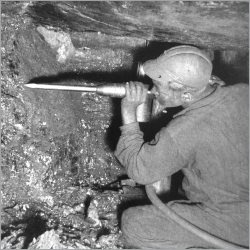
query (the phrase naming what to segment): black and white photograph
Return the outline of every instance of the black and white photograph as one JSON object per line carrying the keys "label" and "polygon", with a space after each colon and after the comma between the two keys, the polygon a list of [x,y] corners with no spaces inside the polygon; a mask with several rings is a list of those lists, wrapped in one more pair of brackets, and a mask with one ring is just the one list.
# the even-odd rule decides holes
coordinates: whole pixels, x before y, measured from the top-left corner
{"label": "black and white photograph", "polygon": [[1,1],[1,249],[249,249],[249,1],[9,1]]}

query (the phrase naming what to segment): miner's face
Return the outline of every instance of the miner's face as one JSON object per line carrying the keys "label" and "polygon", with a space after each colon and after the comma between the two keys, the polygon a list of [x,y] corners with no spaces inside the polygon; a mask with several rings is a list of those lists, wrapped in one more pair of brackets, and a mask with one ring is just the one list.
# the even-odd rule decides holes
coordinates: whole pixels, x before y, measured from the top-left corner
{"label": "miner's face", "polygon": [[[159,82],[161,81],[152,80],[154,85],[151,91],[155,96],[156,99],[162,107],[162,109],[168,108],[169,107],[174,107],[181,106],[183,103],[182,92],[180,89],[180,85],[179,88],[177,83],[176,86],[171,81],[171,79],[168,80],[170,81]],[[171,83],[171,87],[170,89],[170,85]],[[174,89],[173,87],[174,85]]]}

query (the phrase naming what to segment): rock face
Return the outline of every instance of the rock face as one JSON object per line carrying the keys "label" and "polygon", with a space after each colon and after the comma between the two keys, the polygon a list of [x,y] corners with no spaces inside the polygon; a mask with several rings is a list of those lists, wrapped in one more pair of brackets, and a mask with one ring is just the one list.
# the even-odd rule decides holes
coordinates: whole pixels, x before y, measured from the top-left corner
{"label": "rock face", "polygon": [[130,195],[118,188],[102,187],[125,175],[124,170],[117,161],[113,154],[119,135],[120,117],[120,100],[87,93],[64,91],[28,89],[24,87],[24,83],[33,82],[55,83],[63,85],[94,85],[110,83],[123,83],[130,80],[135,80],[138,61],[143,61],[157,56],[165,49],[177,44],[194,44],[210,51],[214,56],[215,74],[230,84],[240,81],[248,81],[248,3],[243,2],[79,2],[2,2],[1,25],[2,56],[1,65],[1,123],[2,229],[3,248],[43,248],[48,239],[53,239],[50,249],[60,245],[63,248],[122,248],[118,223],[121,204]]}
{"label": "rock face", "polygon": [[34,3],[29,7],[28,14],[38,23],[79,32],[86,31],[99,32],[110,35],[142,38],[146,40],[192,44],[215,49],[248,50],[249,28],[248,29],[249,16],[249,2],[221,1],[135,1],[119,1],[85,2],[81,1],[79,2],[38,2]]}

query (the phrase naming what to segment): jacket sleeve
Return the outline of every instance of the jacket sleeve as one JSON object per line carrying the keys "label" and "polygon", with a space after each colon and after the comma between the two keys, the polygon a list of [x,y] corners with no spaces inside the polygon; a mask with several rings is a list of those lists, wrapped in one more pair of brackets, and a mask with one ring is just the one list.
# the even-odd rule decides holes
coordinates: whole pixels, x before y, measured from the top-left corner
{"label": "jacket sleeve", "polygon": [[121,135],[119,139],[115,153],[115,155],[122,165],[126,168],[128,176],[138,183],[144,185],[148,184],[153,183],[167,176],[169,176],[181,169],[184,161],[182,156],[179,151],[178,147],[172,139],[166,128],[161,129],[159,133],[156,134],[155,139],[150,142],[145,143],[143,139],[143,134],[141,131],[137,122],[129,124],[120,127],[121,131]]}

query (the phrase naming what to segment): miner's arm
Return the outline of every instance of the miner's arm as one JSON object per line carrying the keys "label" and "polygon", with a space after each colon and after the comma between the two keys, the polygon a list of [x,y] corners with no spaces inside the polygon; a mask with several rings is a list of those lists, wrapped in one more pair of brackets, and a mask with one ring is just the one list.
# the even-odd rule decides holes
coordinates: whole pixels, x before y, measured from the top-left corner
{"label": "miner's arm", "polygon": [[162,179],[167,176],[170,176],[174,173],[181,169],[183,165],[184,159],[175,143],[171,138],[166,128],[162,129],[158,134],[157,132],[155,139],[148,143],[145,143],[143,139],[143,134],[140,130],[139,125],[136,121],[135,123],[125,125],[120,128],[122,133],[119,139],[115,153],[115,155],[122,165],[126,168],[128,176],[140,184],[148,184],[156,182]]}
{"label": "miner's arm", "polygon": [[122,115],[123,125],[121,128],[121,135],[119,139],[115,153],[115,155],[124,167],[126,168],[128,176],[140,184],[148,184],[156,182],[167,176],[169,176],[178,171],[181,167],[183,158],[179,151],[178,147],[172,139],[166,128],[162,129],[156,136],[154,140],[146,144],[143,139],[143,135],[136,120],[136,109],[139,104],[143,102],[145,97],[144,94],[146,91],[143,86],[137,83],[136,85],[131,82],[126,85],[126,95],[122,101]]}

